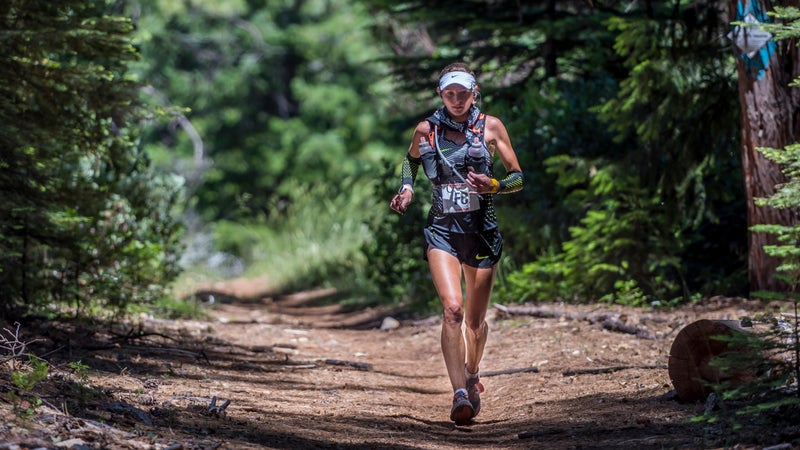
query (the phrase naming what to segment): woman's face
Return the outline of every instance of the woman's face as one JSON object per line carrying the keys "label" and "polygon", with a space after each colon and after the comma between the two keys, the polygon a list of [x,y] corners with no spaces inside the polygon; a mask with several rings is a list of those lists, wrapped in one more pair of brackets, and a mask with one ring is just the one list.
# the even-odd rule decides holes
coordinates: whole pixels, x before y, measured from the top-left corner
{"label": "woman's face", "polygon": [[440,92],[440,95],[450,115],[455,118],[464,116],[468,113],[469,109],[472,104],[474,99],[472,90],[466,88],[457,84],[452,84]]}

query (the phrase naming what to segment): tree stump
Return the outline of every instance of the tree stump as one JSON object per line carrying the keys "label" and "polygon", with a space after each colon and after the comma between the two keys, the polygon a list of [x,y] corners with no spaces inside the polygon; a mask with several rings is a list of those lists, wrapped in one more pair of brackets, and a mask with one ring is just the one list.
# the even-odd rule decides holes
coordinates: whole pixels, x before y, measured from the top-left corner
{"label": "tree stump", "polygon": [[732,336],[736,333],[747,333],[738,320],[712,320],[702,319],[688,325],[680,331],[673,342],[670,351],[668,367],[669,376],[680,400],[689,402],[705,400],[712,390],[709,384],[731,379],[732,377],[739,378],[742,374],[727,374],[710,365],[714,358],[727,351],[738,351],[742,350],[729,348],[729,343],[716,338],[720,336]]}

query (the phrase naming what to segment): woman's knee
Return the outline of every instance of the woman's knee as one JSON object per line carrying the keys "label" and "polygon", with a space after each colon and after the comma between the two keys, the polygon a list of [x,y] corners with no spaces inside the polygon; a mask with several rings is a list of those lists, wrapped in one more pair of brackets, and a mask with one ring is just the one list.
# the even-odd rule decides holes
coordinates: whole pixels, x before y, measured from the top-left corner
{"label": "woman's knee", "polygon": [[462,306],[460,302],[451,301],[444,303],[443,314],[444,320],[446,323],[457,324],[461,324],[464,319],[464,311]]}
{"label": "woman's knee", "polygon": [[485,327],[487,327],[484,316],[479,317],[465,317],[465,324],[466,328],[476,333],[481,331]]}

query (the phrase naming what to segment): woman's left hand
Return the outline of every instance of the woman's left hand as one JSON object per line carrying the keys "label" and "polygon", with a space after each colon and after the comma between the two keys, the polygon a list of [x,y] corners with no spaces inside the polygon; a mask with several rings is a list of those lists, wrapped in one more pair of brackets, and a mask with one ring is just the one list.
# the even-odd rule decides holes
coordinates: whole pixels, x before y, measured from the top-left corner
{"label": "woman's left hand", "polygon": [[491,193],[493,189],[493,185],[492,180],[489,176],[484,174],[475,172],[470,169],[467,175],[466,182],[480,194]]}

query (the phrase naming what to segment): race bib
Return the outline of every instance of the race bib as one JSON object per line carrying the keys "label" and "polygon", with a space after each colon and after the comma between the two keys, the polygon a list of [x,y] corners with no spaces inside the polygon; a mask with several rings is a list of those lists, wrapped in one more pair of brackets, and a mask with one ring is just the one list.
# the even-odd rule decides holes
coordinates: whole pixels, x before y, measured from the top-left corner
{"label": "race bib", "polygon": [[446,184],[441,186],[442,211],[446,214],[461,213],[477,210],[480,207],[478,194],[471,190],[469,186],[464,182],[459,184]]}

